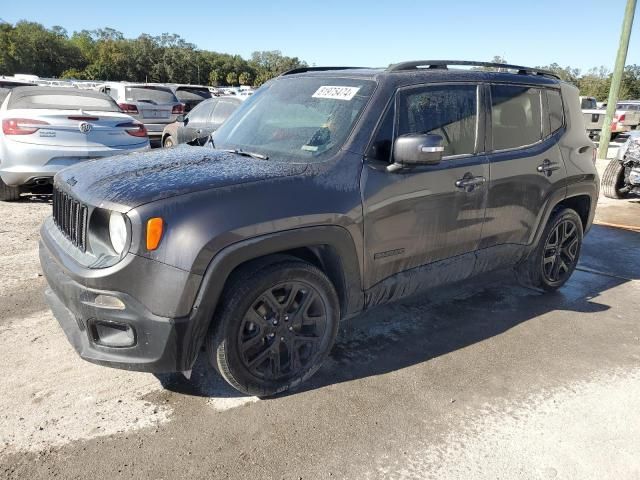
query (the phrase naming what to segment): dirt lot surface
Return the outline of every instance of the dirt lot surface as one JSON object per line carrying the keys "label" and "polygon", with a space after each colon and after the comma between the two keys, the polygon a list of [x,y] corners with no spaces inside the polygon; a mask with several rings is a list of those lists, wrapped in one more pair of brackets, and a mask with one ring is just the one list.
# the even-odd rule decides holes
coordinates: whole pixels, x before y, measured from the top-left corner
{"label": "dirt lot surface", "polygon": [[[569,479],[640,478],[640,232],[596,225],[587,237],[579,269],[561,291],[550,295],[518,287],[509,273],[497,274],[374,310],[344,324],[328,364],[299,392],[268,400],[239,396],[199,361],[189,382],[178,376],[156,376],[97,367],[78,358],[45,305],[37,253],[38,227],[51,208],[44,196],[0,206],[0,355],[0,478],[155,478],[414,479],[433,478]],[[640,202],[603,200],[597,219],[604,223],[640,224]]]}

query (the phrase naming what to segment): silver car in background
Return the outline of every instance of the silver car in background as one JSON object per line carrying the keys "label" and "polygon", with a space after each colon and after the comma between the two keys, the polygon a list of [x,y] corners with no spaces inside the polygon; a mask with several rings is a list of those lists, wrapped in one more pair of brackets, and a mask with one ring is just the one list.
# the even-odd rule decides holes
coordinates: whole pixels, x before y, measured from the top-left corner
{"label": "silver car in background", "polygon": [[106,94],[113,98],[123,111],[144,124],[147,129],[150,140],[159,142],[164,128],[168,124],[175,122],[178,116],[184,114],[184,104],[179,101],[174,93],[169,87],[155,84],[116,82],[108,82],[99,87],[98,91]]}
{"label": "silver car in background", "polygon": [[2,126],[0,133],[0,201],[17,200],[21,192],[32,190],[51,183],[53,176],[61,169],[89,159],[148,149],[149,141],[144,125],[121,111],[117,104],[109,97],[93,91],[47,87],[28,86],[12,88],[4,97],[0,106],[0,119]]}

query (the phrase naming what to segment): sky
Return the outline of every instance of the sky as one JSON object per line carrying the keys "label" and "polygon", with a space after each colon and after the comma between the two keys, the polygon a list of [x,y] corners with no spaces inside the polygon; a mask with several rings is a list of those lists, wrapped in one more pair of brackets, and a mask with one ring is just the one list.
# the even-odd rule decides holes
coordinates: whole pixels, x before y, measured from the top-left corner
{"label": "sky", "polygon": [[[296,56],[312,65],[384,66],[401,61],[421,59],[491,60],[494,55],[500,55],[510,63],[533,66],[555,63],[584,70],[601,66],[613,69],[626,0],[494,0],[418,1],[396,0],[387,2],[335,0],[310,1],[242,0],[234,2],[210,2],[202,0],[192,2],[100,1],[3,0],[0,17],[11,24],[23,19],[41,23],[48,27],[58,25],[72,31],[110,27],[123,32],[127,38],[142,34],[176,33],[199,48],[249,57],[255,50],[280,50],[284,55]],[[640,64],[640,14],[635,13],[635,28],[630,41],[627,64]]]}

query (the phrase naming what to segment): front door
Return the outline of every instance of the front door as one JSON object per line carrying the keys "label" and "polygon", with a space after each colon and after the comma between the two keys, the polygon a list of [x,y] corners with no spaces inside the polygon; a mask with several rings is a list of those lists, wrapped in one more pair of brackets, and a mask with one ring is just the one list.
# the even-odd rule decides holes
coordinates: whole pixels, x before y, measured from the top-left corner
{"label": "front door", "polygon": [[[365,283],[367,289],[398,273],[453,257],[468,255],[469,268],[473,269],[474,253],[480,243],[489,179],[488,160],[484,154],[483,125],[479,108],[480,88],[476,84],[418,85],[400,89],[382,121],[367,154],[362,180],[364,216],[365,266]],[[443,159],[438,165],[413,166],[392,173],[385,168],[392,162],[392,144],[395,137],[410,133],[434,133],[443,137],[445,149]]]}

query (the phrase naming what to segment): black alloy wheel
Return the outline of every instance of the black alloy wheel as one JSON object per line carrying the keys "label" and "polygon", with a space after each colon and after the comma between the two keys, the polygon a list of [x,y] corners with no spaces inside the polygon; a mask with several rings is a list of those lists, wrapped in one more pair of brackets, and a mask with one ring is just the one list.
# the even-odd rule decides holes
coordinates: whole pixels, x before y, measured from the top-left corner
{"label": "black alloy wheel", "polygon": [[275,255],[253,261],[235,271],[225,286],[220,305],[212,321],[206,344],[207,354],[211,364],[230,385],[247,395],[270,396],[296,387],[309,378],[319,369],[331,350],[337,333],[340,319],[340,305],[334,285],[319,268],[297,258],[283,255]]}
{"label": "black alloy wheel", "polygon": [[580,245],[580,236],[578,231],[578,227],[573,219],[566,219],[556,225],[552,230],[547,238],[542,257],[542,270],[545,280],[551,284],[562,283],[570,276],[577,263]]}
{"label": "black alloy wheel", "polygon": [[312,362],[323,339],[327,334],[327,310],[319,293],[311,285],[298,281],[292,281],[277,285],[262,292],[246,313],[240,324],[237,340],[242,362],[249,372],[258,378],[273,381],[294,377],[304,371]]}

